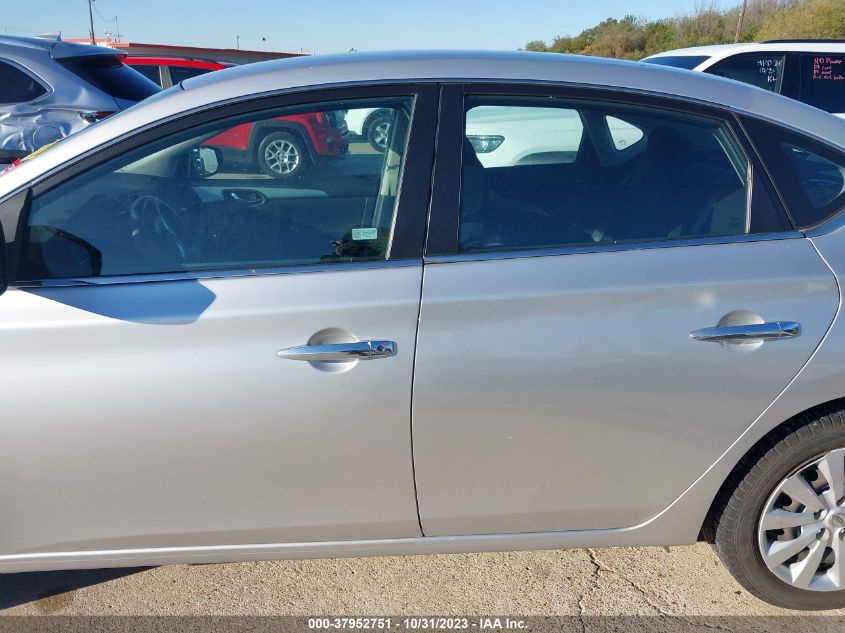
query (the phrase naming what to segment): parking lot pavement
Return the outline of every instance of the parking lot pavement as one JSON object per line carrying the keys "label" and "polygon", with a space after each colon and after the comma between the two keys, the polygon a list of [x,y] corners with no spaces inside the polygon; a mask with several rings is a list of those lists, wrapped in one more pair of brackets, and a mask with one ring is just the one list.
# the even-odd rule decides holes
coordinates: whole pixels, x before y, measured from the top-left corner
{"label": "parking lot pavement", "polygon": [[[780,615],[791,613],[760,602],[735,583],[707,544],[671,548],[609,549],[289,561],[199,566],[172,566],[140,570],[107,570],[23,574],[0,576],[0,612],[4,615],[45,614],[125,615],[201,615],[248,614],[252,615],[499,614],[538,615],[661,615],[706,616],[717,624],[717,616],[752,615]],[[845,610],[826,614],[845,617]]]}

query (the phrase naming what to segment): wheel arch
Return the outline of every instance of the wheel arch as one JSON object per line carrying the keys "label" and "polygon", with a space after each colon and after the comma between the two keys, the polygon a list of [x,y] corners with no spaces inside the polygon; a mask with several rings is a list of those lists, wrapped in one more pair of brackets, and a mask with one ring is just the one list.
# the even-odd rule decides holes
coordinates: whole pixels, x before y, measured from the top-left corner
{"label": "wheel arch", "polygon": [[366,137],[374,121],[386,115],[390,117],[391,109],[389,108],[378,108],[367,115],[367,116],[362,124],[362,136]]}
{"label": "wheel arch", "polygon": [[725,502],[743,478],[760,458],[774,445],[799,428],[805,426],[814,420],[825,415],[845,410],[845,397],[839,397],[810,407],[794,415],[772,428],[761,437],[747,450],[741,455],[719,487],[710,504],[701,526],[698,539],[712,544],[715,539],[715,527]]}
{"label": "wheel arch", "polygon": [[258,156],[259,148],[264,139],[270,134],[278,132],[286,132],[295,136],[302,144],[305,149],[305,153],[311,163],[316,161],[314,149],[309,136],[303,125],[296,122],[288,121],[271,121],[273,120],[254,125],[251,135],[249,143],[251,159],[258,161]]}

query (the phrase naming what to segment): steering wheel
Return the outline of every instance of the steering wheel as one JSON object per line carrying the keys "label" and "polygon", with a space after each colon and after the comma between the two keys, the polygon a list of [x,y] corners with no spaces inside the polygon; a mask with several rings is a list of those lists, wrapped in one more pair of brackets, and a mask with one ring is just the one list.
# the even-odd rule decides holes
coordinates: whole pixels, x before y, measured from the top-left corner
{"label": "steering wheel", "polygon": [[192,252],[192,233],[186,224],[167,202],[154,195],[141,195],[130,202],[129,215],[131,226],[131,239],[139,250],[159,262],[172,262],[176,264],[184,264]]}

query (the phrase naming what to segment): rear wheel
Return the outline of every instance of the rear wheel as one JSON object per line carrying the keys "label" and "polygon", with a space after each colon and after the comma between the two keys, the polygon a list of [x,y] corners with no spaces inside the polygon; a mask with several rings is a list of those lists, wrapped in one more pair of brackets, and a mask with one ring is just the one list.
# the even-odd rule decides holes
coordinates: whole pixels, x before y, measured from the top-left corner
{"label": "rear wheel", "polygon": [[845,605],[845,416],[841,410],[834,410],[807,420],[763,452],[731,492],[725,494],[717,507],[715,538],[716,551],[733,575],[748,591],[771,604],[794,609],[811,610],[841,608]]}
{"label": "rear wheel", "polygon": [[306,169],[307,155],[301,141],[296,135],[286,132],[275,132],[265,136],[258,148],[257,157],[258,165],[263,172],[275,178],[290,178],[300,175]]}
{"label": "rear wheel", "polygon": [[388,146],[392,121],[392,117],[390,111],[381,111],[373,114],[367,123],[365,132],[368,141],[374,149],[380,152],[384,152]]}

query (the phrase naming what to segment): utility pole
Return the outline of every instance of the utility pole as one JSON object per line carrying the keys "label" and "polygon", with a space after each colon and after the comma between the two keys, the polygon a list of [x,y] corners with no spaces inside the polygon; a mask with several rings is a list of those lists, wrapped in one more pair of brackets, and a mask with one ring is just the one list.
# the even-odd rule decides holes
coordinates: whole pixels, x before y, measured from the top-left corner
{"label": "utility pole", "polygon": [[238,35],[236,35],[236,49],[239,50],[240,50],[239,46],[239,42],[240,36]]}
{"label": "utility pole", "polygon": [[90,42],[92,45],[96,45],[93,22],[93,8],[92,10],[94,0],[88,0],[89,18],[89,30]]}
{"label": "utility pole", "polygon": [[744,19],[746,13],[747,7],[747,0],[743,0],[738,21],[735,37],[734,43],[739,43],[741,36]]}

